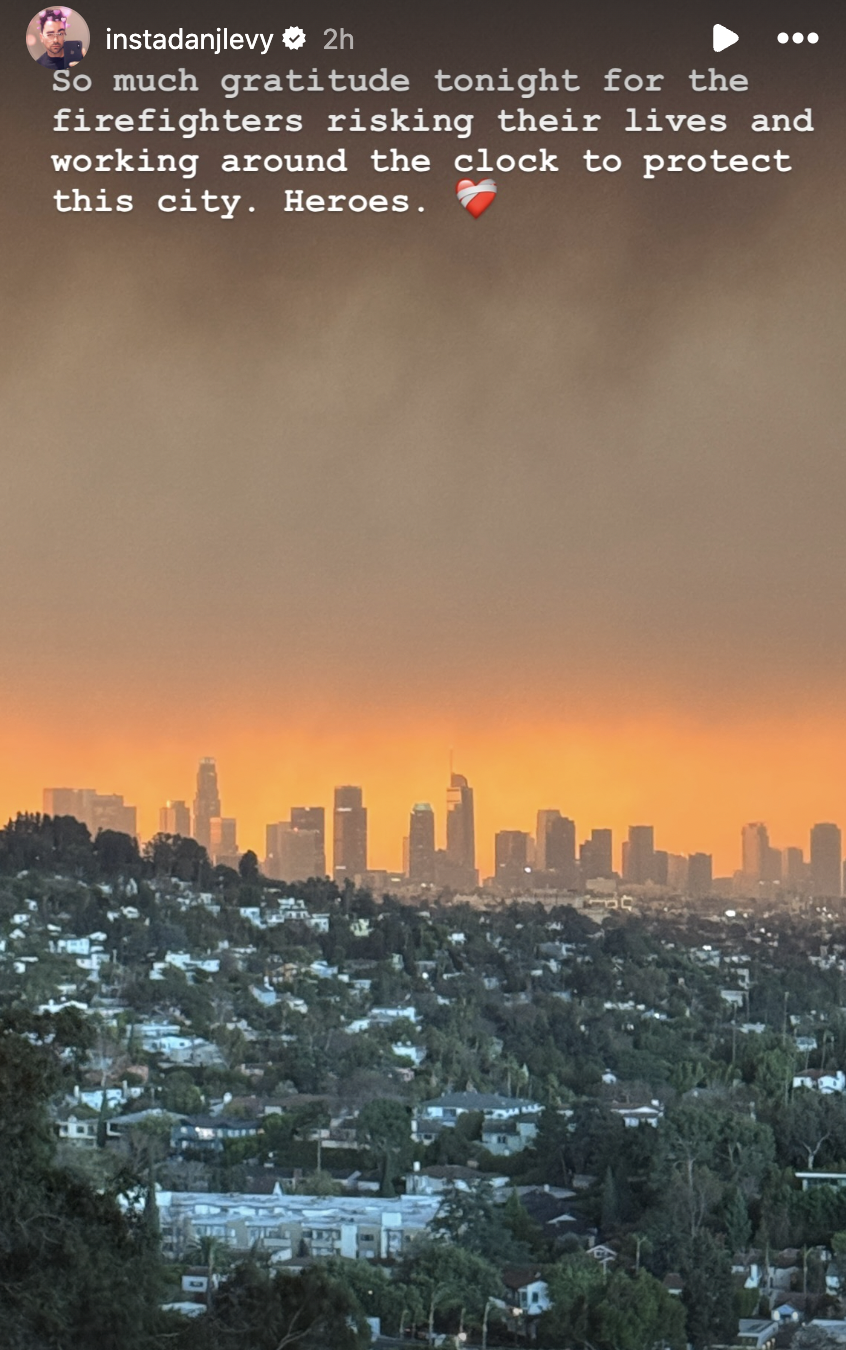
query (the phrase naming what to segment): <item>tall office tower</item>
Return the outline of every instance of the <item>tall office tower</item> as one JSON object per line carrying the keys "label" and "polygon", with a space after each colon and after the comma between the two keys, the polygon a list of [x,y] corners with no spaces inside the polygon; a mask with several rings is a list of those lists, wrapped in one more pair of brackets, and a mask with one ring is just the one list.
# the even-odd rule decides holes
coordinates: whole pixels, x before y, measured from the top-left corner
{"label": "tall office tower", "polygon": [[797,893],[805,890],[807,879],[807,871],[802,848],[788,846],[782,850],[782,884],[792,892]]}
{"label": "tall office tower", "polygon": [[552,822],[561,819],[561,814],[559,809],[542,809],[537,812],[536,845],[536,867],[538,871],[547,871],[548,867],[546,854],[547,846],[547,835]]}
{"label": "tall office tower", "polygon": [[628,847],[625,851],[624,872],[624,879],[634,884],[644,884],[655,879],[654,826],[639,825],[629,827]]}
{"label": "tall office tower", "polygon": [[202,758],[199,764],[197,776],[197,786],[193,810],[193,838],[211,853],[210,819],[221,816],[221,805],[215,760],[211,758]]}
{"label": "tall office tower", "polygon": [[575,822],[561,815],[559,810],[547,809],[538,811],[536,846],[534,865],[537,871],[557,873],[565,885],[574,885],[576,876],[576,845]]}
{"label": "tall office tower", "polygon": [[613,871],[612,830],[605,828],[591,830],[591,837],[580,846],[580,866],[584,880],[602,877],[612,877]]}
{"label": "tall office tower", "polygon": [[363,793],[361,788],[356,786],[343,786],[335,789],[334,800],[333,877],[340,885],[348,878],[352,880],[367,871],[367,810],[363,805]]}
{"label": "tall office tower", "polygon": [[688,864],[688,890],[690,895],[696,897],[705,897],[711,893],[712,885],[712,855],[700,852],[689,855]]}
{"label": "tall office tower", "polygon": [[209,833],[210,839],[209,854],[215,866],[221,864],[237,868],[240,857],[237,842],[237,822],[235,818],[227,818],[219,816],[212,816],[209,822]]}
{"label": "tall office tower", "polygon": [[428,803],[415,803],[410,815],[408,842],[408,877],[411,882],[417,884],[435,884],[435,816],[432,806]]}
{"label": "tall office tower", "polygon": [[530,836],[526,832],[514,830],[505,830],[495,834],[495,879],[501,886],[516,888],[525,885],[527,881],[527,874],[530,870],[528,858]]}
{"label": "tall office tower", "polygon": [[451,872],[460,880],[460,885],[474,888],[478,880],[475,858],[475,835],[473,790],[463,775],[451,773],[450,785],[447,791],[446,853]]}
{"label": "tall office tower", "polygon": [[689,860],[686,856],[669,853],[667,857],[667,869],[666,884],[678,894],[686,894],[689,886]]}
{"label": "tall office tower", "polygon": [[566,817],[559,817],[548,822],[546,834],[545,847],[546,870],[559,876],[564,885],[571,886],[576,882],[576,833],[574,821]]}
{"label": "tall office tower", "polygon": [[325,875],[325,856],[321,833],[315,829],[297,828],[290,820],[266,825],[266,855],[263,869],[266,876],[275,880],[298,881]]}
{"label": "tall office tower", "polygon": [[137,833],[137,807],[125,805],[123,796],[118,794],[103,794],[95,793],[93,798],[91,819],[87,822],[93,835],[103,829],[127,834],[134,837]]}
{"label": "tall office tower", "polygon": [[185,837],[191,837],[191,820],[190,811],[185,801],[181,800],[172,801],[168,800],[159,812],[159,829],[160,833]]}
{"label": "tall office tower", "polygon": [[667,885],[669,856],[667,850],[654,850],[651,880],[657,884],[662,885]]}
{"label": "tall office tower", "polygon": [[96,794],[94,789],[53,788],[44,788],[42,795],[43,813],[52,817],[71,816],[83,822],[90,813],[90,804]]}
{"label": "tall office tower", "polygon": [[771,879],[770,874],[772,869],[768,831],[766,825],[761,822],[753,822],[742,826],[742,873],[745,881],[754,884]]}
{"label": "tall office tower", "polygon": [[321,806],[313,806],[305,807],[291,807],[290,819],[291,827],[297,830],[312,831],[318,835],[319,847],[315,863],[316,870],[307,875],[311,876],[322,877],[326,876],[325,823],[325,809]]}
{"label": "tall office tower", "polygon": [[811,892],[815,897],[839,897],[842,893],[842,840],[841,831],[836,824],[826,823],[817,823],[812,828],[810,838],[810,868]]}
{"label": "tall office tower", "polygon": [[93,789],[56,788],[43,790],[43,813],[52,816],[70,815],[86,825],[92,835],[96,835],[99,830],[110,830],[135,836],[137,832],[137,808],[124,803],[123,796],[118,794],[99,794]]}

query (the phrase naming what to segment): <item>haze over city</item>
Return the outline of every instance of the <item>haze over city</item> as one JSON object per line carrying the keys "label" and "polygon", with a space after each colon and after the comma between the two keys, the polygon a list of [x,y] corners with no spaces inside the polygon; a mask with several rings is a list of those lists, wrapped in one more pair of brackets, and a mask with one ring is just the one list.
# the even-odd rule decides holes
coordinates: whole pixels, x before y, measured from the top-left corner
{"label": "haze over city", "polygon": [[[750,895],[761,890],[832,897],[844,894],[842,834],[836,822],[816,822],[810,830],[810,848],[793,841],[776,846],[764,821],[747,822],[741,829],[739,862],[722,878],[715,874],[712,853],[702,849],[679,853],[657,839],[653,824],[629,824],[622,839],[608,824],[582,829],[558,807],[537,808],[531,829],[498,823],[492,842],[481,844],[476,823],[476,792],[466,776],[451,769],[443,803],[418,800],[406,811],[401,847],[402,867],[390,867],[373,847],[372,820],[363,786],[356,784],[334,786],[330,804],[291,805],[264,826],[261,848],[252,847],[268,876],[289,880],[330,875],[339,883],[349,880],[377,891],[404,886],[467,892],[488,884],[507,892],[591,889],[612,878],[637,886],[658,886],[693,895]],[[199,761],[193,797],[169,798],[159,807],[155,832],[192,838],[205,848],[212,862],[236,868],[248,847],[241,842],[238,817],[225,809],[216,759],[206,756]],[[139,836],[137,807],[119,794],[66,786],[43,789],[42,808],[47,816],[75,816],[95,834],[102,828]]]}

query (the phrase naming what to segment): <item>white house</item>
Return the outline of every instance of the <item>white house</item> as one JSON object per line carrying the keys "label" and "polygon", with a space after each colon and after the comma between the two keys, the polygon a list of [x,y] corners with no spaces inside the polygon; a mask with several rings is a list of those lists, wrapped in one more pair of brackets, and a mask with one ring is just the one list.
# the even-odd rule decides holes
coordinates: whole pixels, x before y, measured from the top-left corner
{"label": "white house", "polygon": [[542,1279],[540,1271],[535,1268],[526,1270],[506,1269],[503,1273],[503,1282],[514,1300],[514,1304],[526,1317],[537,1316],[551,1308],[552,1304],[547,1283]]}
{"label": "white house", "polygon": [[794,1089],[803,1087],[819,1092],[824,1095],[842,1094],[846,1088],[846,1076],[842,1070],[806,1070],[793,1076],[792,1085]]}
{"label": "white house", "polygon": [[509,1097],[498,1094],[471,1092],[448,1093],[420,1104],[412,1119],[412,1134],[415,1139],[430,1143],[443,1127],[453,1127],[462,1114],[469,1112],[480,1112],[484,1115],[486,1125],[510,1120],[519,1116],[538,1116],[543,1110],[542,1104],[528,1099]]}

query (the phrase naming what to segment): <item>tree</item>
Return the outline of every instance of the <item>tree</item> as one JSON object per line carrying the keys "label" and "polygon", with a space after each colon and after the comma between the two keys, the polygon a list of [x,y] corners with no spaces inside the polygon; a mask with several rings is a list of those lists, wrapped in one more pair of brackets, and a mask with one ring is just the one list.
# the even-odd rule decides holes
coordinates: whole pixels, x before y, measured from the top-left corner
{"label": "tree", "polygon": [[228,1246],[220,1239],[210,1235],[201,1235],[193,1246],[186,1254],[186,1260],[204,1268],[207,1276],[206,1302],[207,1310],[211,1309],[215,1275],[231,1267],[231,1252]]}
{"label": "tree", "polygon": [[[4,1350],[47,1350],[67,1346],[85,1350],[147,1350],[159,1326],[159,1261],[143,1222],[132,1208],[126,1216],[116,1200],[119,1193],[138,1196],[142,1190],[137,1177],[123,1173],[97,1191],[85,1177],[55,1165],[55,1143],[46,1112],[46,1101],[60,1083],[60,1065],[52,1045],[33,1043],[6,1025],[0,1027],[0,1158],[0,1321]],[[42,1032],[51,1037],[53,1032],[42,1023]]]}
{"label": "tree", "polygon": [[140,873],[140,856],[137,842],[131,835],[111,830],[99,830],[93,844],[93,851],[103,873],[108,876],[119,874],[130,876]]}
{"label": "tree", "polygon": [[687,1311],[687,1325],[688,1337],[695,1350],[705,1350],[715,1343],[723,1344],[731,1342],[737,1330],[737,1320],[734,1314],[734,1286],[732,1281],[730,1260],[725,1250],[707,1229],[701,1229],[692,1242],[690,1258],[683,1268],[684,1285],[682,1298]]}
{"label": "tree", "polygon": [[527,1245],[516,1238],[508,1225],[504,1208],[495,1204],[491,1184],[483,1178],[466,1187],[453,1187],[448,1190],[431,1226],[435,1235],[470,1253],[492,1262],[517,1264],[530,1259],[531,1254]]}
{"label": "tree", "polygon": [[591,1320],[591,1342],[600,1350],[649,1350],[658,1345],[670,1346],[675,1350],[682,1350],[686,1344],[684,1307],[663,1286],[656,1278],[644,1271],[633,1277],[617,1270],[607,1282],[601,1296],[593,1306]]}
{"label": "tree", "polygon": [[658,1344],[682,1350],[686,1343],[684,1306],[664,1289],[659,1281],[643,1270],[631,1275],[619,1270],[606,1279],[597,1262],[580,1253],[558,1263],[546,1276],[554,1307],[540,1318],[539,1337],[542,1346],[569,1343],[592,1350],[651,1350]]}
{"label": "tree", "polygon": [[242,881],[248,883],[258,883],[260,880],[260,874],[257,854],[252,850],[247,850],[242,856],[239,861],[238,870],[239,875]]}
{"label": "tree", "polygon": [[202,1112],[205,1104],[203,1095],[188,1070],[178,1069],[168,1073],[162,1092],[162,1104],[165,1110],[180,1115],[190,1115]]}
{"label": "tree", "polygon": [[381,1173],[381,1194],[394,1195],[393,1180],[396,1173],[406,1170],[410,1164],[412,1153],[412,1146],[409,1109],[400,1102],[389,1098],[375,1099],[364,1106],[357,1119],[357,1132],[359,1139],[367,1144]]}
{"label": "tree", "polygon": [[356,1350],[367,1343],[369,1331],[361,1318],[355,1297],[342,1281],[322,1267],[314,1267],[296,1276],[280,1272],[272,1274],[254,1258],[238,1264],[230,1277],[223,1281],[212,1297],[211,1308],[205,1317],[195,1320],[185,1332],[180,1350],[285,1350],[295,1346],[299,1350],[324,1350],[327,1345],[336,1350]]}
{"label": "tree", "polygon": [[580,1251],[563,1259],[547,1272],[547,1282],[553,1307],[541,1316],[538,1331],[541,1345],[550,1346],[572,1343],[583,1347],[590,1343],[591,1325],[591,1309],[604,1291],[605,1283],[600,1264]]}
{"label": "tree", "polygon": [[419,1241],[400,1265],[399,1276],[416,1294],[424,1313],[430,1342],[433,1338],[436,1313],[450,1309],[458,1311],[460,1329],[468,1319],[473,1325],[481,1326],[487,1300],[505,1293],[496,1266],[475,1254],[440,1239]]}
{"label": "tree", "polygon": [[740,1190],[736,1187],[730,1189],[725,1196],[720,1214],[728,1248],[731,1253],[746,1251],[752,1232],[747,1204]]}
{"label": "tree", "polygon": [[365,1317],[379,1318],[383,1334],[394,1335],[399,1332],[410,1309],[419,1313],[419,1305],[406,1284],[398,1278],[392,1278],[381,1268],[369,1261],[335,1258],[326,1263],[327,1273],[342,1284],[355,1300],[361,1314]]}

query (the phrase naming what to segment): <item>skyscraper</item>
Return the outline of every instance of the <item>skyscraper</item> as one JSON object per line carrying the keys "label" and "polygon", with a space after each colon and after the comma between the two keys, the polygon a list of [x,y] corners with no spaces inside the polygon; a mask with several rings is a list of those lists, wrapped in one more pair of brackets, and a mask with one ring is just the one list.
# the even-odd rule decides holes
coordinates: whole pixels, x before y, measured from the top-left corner
{"label": "skyscraper", "polygon": [[580,863],[583,879],[606,878],[613,876],[613,841],[611,828],[600,828],[591,830],[591,837],[580,846]]}
{"label": "skyscraper", "polygon": [[291,808],[290,817],[290,823],[293,829],[300,831],[310,831],[316,833],[318,846],[315,861],[315,870],[306,875],[322,877],[326,875],[325,822],[325,809],[321,806],[296,806]]}
{"label": "skyscraper", "polygon": [[688,856],[668,853],[667,858],[667,873],[666,884],[674,891],[679,894],[687,894],[689,887],[689,861]]}
{"label": "skyscraper", "polygon": [[704,897],[710,894],[712,887],[712,855],[700,852],[689,855],[688,864],[688,890],[691,895],[697,897]]}
{"label": "skyscraper", "polygon": [[782,882],[792,893],[803,893],[807,887],[807,875],[808,869],[804,861],[803,849],[793,846],[788,846],[782,850]]}
{"label": "skyscraper", "polygon": [[87,826],[91,835],[95,837],[99,830],[108,830],[127,834],[134,837],[137,833],[137,807],[125,804],[123,796],[118,794],[100,794],[93,789],[49,788],[43,790],[43,813],[52,816],[72,816]]}
{"label": "skyscraper", "polygon": [[45,788],[42,795],[43,813],[52,817],[71,816],[84,823],[88,823],[96,791],[92,789],[52,788]]}
{"label": "skyscraper", "polygon": [[211,841],[210,822],[213,817],[221,817],[221,804],[217,778],[216,763],[213,758],[202,758],[199,764],[197,776],[197,787],[194,803],[194,819],[193,836],[211,855]]}
{"label": "skyscraper", "polygon": [[547,836],[552,822],[561,819],[560,809],[542,809],[537,812],[536,843],[536,867],[538,871],[544,872],[548,870],[547,857]]}
{"label": "skyscraper", "polygon": [[628,842],[624,871],[624,879],[635,884],[644,884],[655,879],[654,826],[638,825],[629,827]]}
{"label": "skyscraper", "polygon": [[810,837],[810,870],[812,895],[820,897],[839,897],[842,892],[842,838],[840,828],[834,823],[818,823],[813,826]]}
{"label": "skyscraper", "polygon": [[[265,875],[273,879],[291,881],[325,876],[325,856],[322,831],[295,826],[292,820],[266,825],[266,856],[264,864]],[[307,808],[322,811],[323,808]]]}
{"label": "skyscraper", "polygon": [[418,884],[433,884],[435,880],[435,816],[432,806],[428,803],[416,803],[410,815],[408,842],[408,874],[410,882]]}
{"label": "skyscraper", "polygon": [[576,835],[575,822],[569,818],[558,815],[547,822],[545,842],[545,866],[544,870],[556,874],[564,885],[571,886],[576,882]]}
{"label": "skyscraper", "polygon": [[237,842],[237,823],[235,818],[227,818],[219,816],[212,816],[209,822],[209,853],[214,865],[225,865],[236,869],[240,858]]}
{"label": "skyscraper", "polygon": [[744,881],[756,886],[759,882],[771,880],[772,864],[770,856],[771,852],[767,827],[763,822],[751,822],[742,827],[742,870]]}
{"label": "skyscraper", "polygon": [[528,858],[529,846],[529,836],[526,832],[514,830],[504,830],[495,834],[495,880],[504,887],[517,888],[526,884],[527,875],[530,870]]}
{"label": "skyscraper", "polygon": [[184,800],[168,800],[159,812],[159,829],[160,833],[185,837],[191,837],[191,818],[189,808]]}
{"label": "skyscraper", "polygon": [[335,789],[334,801],[333,860],[333,874],[335,881],[341,884],[348,878],[352,880],[367,871],[367,810],[363,804],[363,793],[360,786],[342,786]]}
{"label": "skyscraper", "polygon": [[473,790],[463,775],[451,773],[449,787],[447,791],[447,862],[455,876],[461,878],[460,884],[472,888],[476,886],[478,879],[475,860],[475,835]]}

